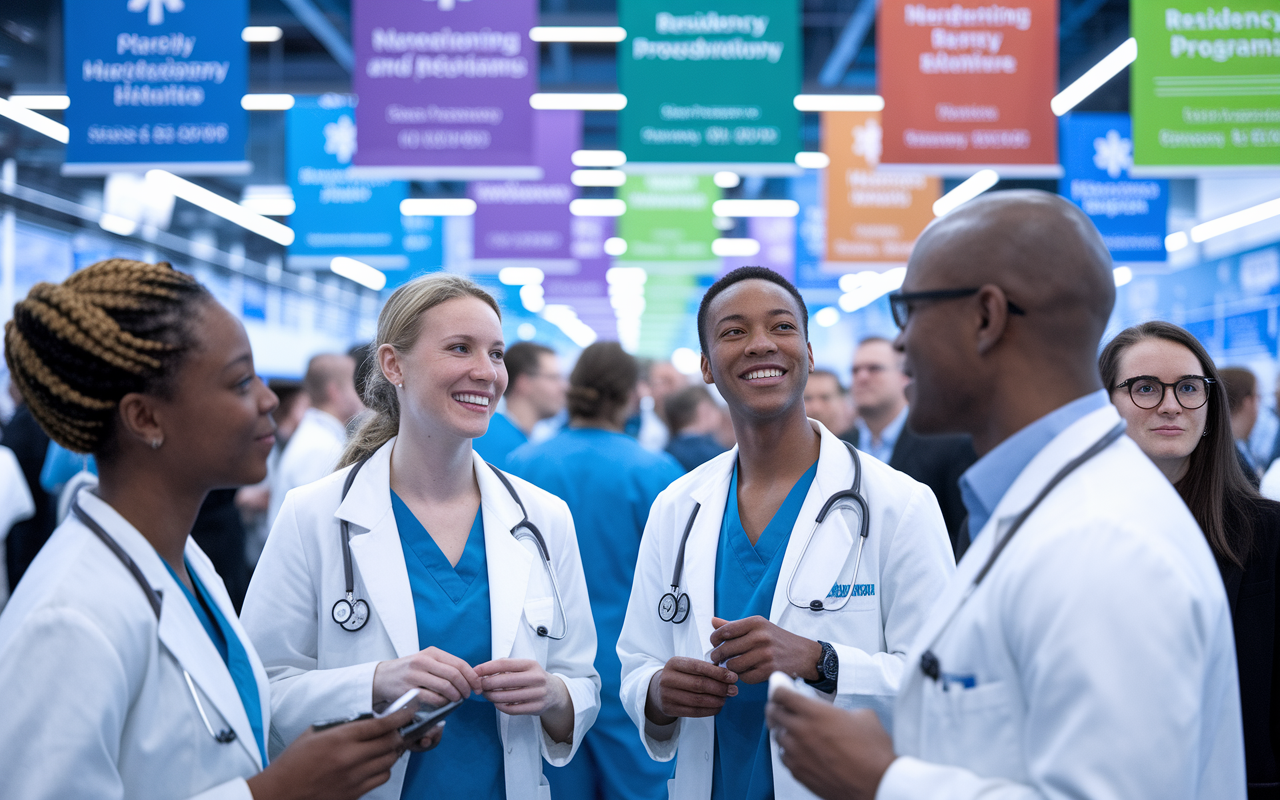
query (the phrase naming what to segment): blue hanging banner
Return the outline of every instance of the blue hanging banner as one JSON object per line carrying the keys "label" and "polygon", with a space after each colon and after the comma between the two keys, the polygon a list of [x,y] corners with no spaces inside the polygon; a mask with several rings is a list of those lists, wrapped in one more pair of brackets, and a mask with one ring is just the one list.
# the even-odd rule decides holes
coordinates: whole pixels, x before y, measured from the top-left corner
{"label": "blue hanging banner", "polygon": [[803,174],[790,179],[788,196],[800,205],[800,213],[795,219],[795,284],[802,290],[836,290],[838,276],[823,273],[822,265],[826,252],[826,210],[822,201],[825,194],[820,183],[820,173],[815,170],[806,170]]}
{"label": "blue hanging banner", "polygon": [[1129,177],[1133,162],[1133,149],[1130,116],[1122,113],[1073,113],[1060,118],[1061,163],[1065,171],[1058,191],[1086,212],[1098,229],[1116,262],[1166,261],[1165,237],[1167,232],[1168,180],[1136,180]]}
{"label": "blue hanging banner", "polygon": [[64,0],[65,74],[70,105],[63,116],[70,132],[62,175],[85,176],[159,168],[186,175],[248,174],[253,167],[245,158],[247,115],[240,103],[247,87],[247,46],[240,36],[248,18],[246,0]]}
{"label": "blue hanging banner", "polygon": [[348,256],[390,274],[407,272],[419,258],[441,261],[430,253],[433,243],[439,249],[439,222],[429,218],[405,218],[403,223],[398,206],[407,197],[408,185],[403,181],[355,178],[349,172],[357,145],[353,96],[330,94],[297,98],[294,107],[287,112],[287,175],[296,208],[289,222],[298,235],[289,249],[288,263],[291,268],[327,270],[334,256]]}

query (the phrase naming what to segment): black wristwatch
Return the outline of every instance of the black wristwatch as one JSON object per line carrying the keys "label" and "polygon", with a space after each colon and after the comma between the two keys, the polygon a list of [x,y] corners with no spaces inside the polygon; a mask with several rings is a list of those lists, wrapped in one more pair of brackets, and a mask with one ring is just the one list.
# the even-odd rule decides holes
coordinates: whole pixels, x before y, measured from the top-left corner
{"label": "black wristwatch", "polygon": [[821,654],[816,666],[819,677],[817,681],[806,680],[806,683],[821,692],[829,694],[835,693],[838,683],[838,674],[839,668],[838,655],[833,646],[826,642],[818,640],[818,643],[821,647]]}

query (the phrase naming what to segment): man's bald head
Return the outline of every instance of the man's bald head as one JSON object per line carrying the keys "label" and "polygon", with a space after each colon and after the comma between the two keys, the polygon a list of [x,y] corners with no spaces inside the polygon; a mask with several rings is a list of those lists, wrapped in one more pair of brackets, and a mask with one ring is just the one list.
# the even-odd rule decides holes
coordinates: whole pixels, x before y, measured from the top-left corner
{"label": "man's bald head", "polygon": [[909,391],[912,427],[923,433],[961,431],[973,434],[980,453],[1020,426],[1002,432],[1005,424],[1027,424],[1060,405],[1099,387],[1096,365],[1097,350],[1116,298],[1109,253],[1092,223],[1077,207],[1056,195],[1038,191],[1008,191],[986,195],[933,222],[921,236],[912,253],[902,289],[903,295],[942,290],[976,289],[972,296],[910,302],[908,323],[896,345],[905,351],[906,370],[915,380]]}
{"label": "man's bald head", "polygon": [[991,283],[1001,287],[1013,302],[1027,312],[1027,331],[1037,334],[1043,345],[1053,349],[1078,349],[1081,358],[1094,360],[1116,297],[1110,254],[1093,224],[1078,207],[1057,195],[1037,190],[1015,190],[984,195],[932,223],[921,236],[910,259],[917,278],[939,286],[966,287]]}
{"label": "man's bald head", "polygon": [[313,407],[331,414],[345,424],[364,408],[355,390],[354,375],[356,361],[348,355],[335,353],[324,353],[315,356],[310,360],[303,381],[303,387]]}

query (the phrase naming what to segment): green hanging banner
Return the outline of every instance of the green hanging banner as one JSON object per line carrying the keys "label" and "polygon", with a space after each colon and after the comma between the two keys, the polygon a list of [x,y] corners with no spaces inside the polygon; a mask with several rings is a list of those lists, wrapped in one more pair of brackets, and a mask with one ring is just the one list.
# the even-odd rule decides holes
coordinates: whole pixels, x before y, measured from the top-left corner
{"label": "green hanging banner", "polygon": [[619,23],[627,32],[627,39],[618,45],[618,82],[628,104],[619,114],[619,143],[633,169],[642,164],[682,165],[687,170],[725,168],[748,174],[797,174],[794,157],[801,150],[800,115],[793,103],[801,88],[802,64],[798,0],[719,0],[719,8],[705,0],[618,0]]}
{"label": "green hanging banner", "polygon": [[1193,0],[1131,0],[1131,26],[1138,45],[1138,57],[1131,69],[1131,101],[1134,149],[1133,175],[1175,176],[1280,166],[1280,9],[1274,0],[1240,0],[1224,7],[1199,5]]}

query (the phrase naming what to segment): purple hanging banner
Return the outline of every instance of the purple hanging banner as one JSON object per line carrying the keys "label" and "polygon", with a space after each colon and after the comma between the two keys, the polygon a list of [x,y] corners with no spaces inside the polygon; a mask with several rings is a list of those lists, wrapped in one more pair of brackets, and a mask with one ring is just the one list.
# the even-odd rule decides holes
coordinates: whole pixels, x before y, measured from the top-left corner
{"label": "purple hanging banner", "polygon": [[533,111],[528,100],[537,88],[538,47],[527,34],[537,23],[536,0],[443,0],[407,3],[402,0],[354,0],[353,5],[353,38],[356,63],[352,86],[360,101],[356,111],[360,140],[354,163],[363,173],[386,172],[388,178],[434,180],[511,179],[538,180],[542,174],[533,164]]}
{"label": "purple hanging banner", "polygon": [[618,340],[616,315],[612,307],[606,275],[614,260],[604,252],[604,242],[614,235],[614,219],[604,217],[572,217],[571,222],[572,252],[580,267],[578,273],[572,276],[560,276],[548,275],[543,282],[544,298],[547,304],[566,304],[573,308],[580,320],[592,328],[602,340]]}
{"label": "purple hanging banner", "polygon": [[534,162],[543,172],[543,180],[534,182],[472,182],[468,194],[478,204],[474,219],[474,260],[471,268],[478,273],[493,273],[518,260],[520,266],[537,266],[547,274],[572,274],[578,271],[572,248],[570,202],[578,197],[578,190],[570,181],[572,171],[571,154],[582,147],[582,111],[534,111]]}

